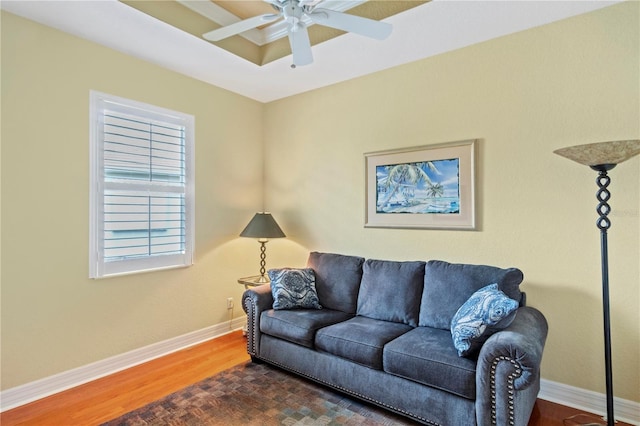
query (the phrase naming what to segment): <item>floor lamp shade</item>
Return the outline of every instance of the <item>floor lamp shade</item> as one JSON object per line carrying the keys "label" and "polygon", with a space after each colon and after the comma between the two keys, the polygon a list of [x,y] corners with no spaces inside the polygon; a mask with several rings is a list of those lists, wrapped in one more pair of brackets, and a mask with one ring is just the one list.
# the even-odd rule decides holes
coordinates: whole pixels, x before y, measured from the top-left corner
{"label": "floor lamp shade", "polygon": [[261,245],[260,266],[260,274],[255,281],[257,283],[266,283],[270,281],[265,274],[266,258],[266,247],[265,245],[269,239],[276,238],[284,238],[286,236],[271,214],[266,212],[258,212],[254,216],[245,228],[240,234],[241,237],[256,238]]}
{"label": "floor lamp shade", "polygon": [[607,426],[615,425],[611,348],[609,292],[608,253],[607,231],[611,225],[611,220],[607,217],[611,210],[608,202],[611,196],[607,188],[611,182],[608,172],[618,164],[625,161],[634,156],[640,154],[640,140],[622,140],[573,146],[553,151],[557,154],[587,166],[598,172],[596,183],[599,189],[596,194],[598,204],[596,210],[599,216],[596,223],[601,235],[601,261],[603,305],[605,369],[607,414]]}
{"label": "floor lamp shade", "polygon": [[622,141],[603,142],[573,146],[556,150],[554,153],[587,166],[595,166],[607,164],[611,164],[615,165],[625,161],[640,153],[640,140],[626,140]]}

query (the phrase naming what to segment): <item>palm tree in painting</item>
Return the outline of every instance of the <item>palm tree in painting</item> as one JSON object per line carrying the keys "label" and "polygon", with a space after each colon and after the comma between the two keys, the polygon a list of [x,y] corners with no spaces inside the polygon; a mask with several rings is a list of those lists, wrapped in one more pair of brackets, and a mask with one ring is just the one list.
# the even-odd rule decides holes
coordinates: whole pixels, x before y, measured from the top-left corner
{"label": "palm tree in painting", "polygon": [[[430,188],[435,185],[424,170],[429,169],[438,174],[440,174],[435,165],[431,161],[427,162],[407,163],[389,166],[385,166],[385,171],[387,172],[387,176],[378,180],[378,186],[384,188],[385,196],[378,200],[378,208],[386,205],[401,188],[405,189],[408,187],[415,188],[421,182],[425,182]],[[402,194],[406,193],[403,189]],[[405,200],[407,201],[405,194]]]}
{"label": "palm tree in painting", "polygon": [[437,183],[428,184],[427,193],[428,196],[433,198],[438,197],[442,197],[444,194],[444,189],[443,184],[435,182]]}

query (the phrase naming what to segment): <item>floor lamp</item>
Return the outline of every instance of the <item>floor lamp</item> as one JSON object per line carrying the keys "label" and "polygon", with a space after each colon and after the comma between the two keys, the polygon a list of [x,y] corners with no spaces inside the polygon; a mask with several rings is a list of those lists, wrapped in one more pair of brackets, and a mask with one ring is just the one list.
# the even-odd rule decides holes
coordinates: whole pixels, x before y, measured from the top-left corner
{"label": "floor lamp", "polygon": [[602,277],[604,333],[607,418],[607,426],[613,426],[615,422],[614,413],[611,349],[610,322],[609,293],[608,258],[607,231],[611,225],[611,220],[606,216],[612,211],[608,203],[611,195],[607,188],[610,183],[610,178],[607,173],[618,164],[640,153],[640,140],[626,140],[624,141],[613,141],[574,146],[556,150],[554,153],[590,167],[598,173],[596,183],[599,189],[596,194],[598,204],[596,210],[599,216],[596,222],[601,238],[601,261]]}

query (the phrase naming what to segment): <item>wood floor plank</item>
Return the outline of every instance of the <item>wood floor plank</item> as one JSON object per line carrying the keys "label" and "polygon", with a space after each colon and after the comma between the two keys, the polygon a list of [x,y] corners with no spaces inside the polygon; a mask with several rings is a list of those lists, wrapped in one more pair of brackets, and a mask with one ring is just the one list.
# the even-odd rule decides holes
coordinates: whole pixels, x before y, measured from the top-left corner
{"label": "wood floor plank", "polygon": [[[0,413],[0,425],[5,426],[89,426],[96,425],[120,416],[190,385],[250,359],[246,351],[246,338],[238,331],[165,356],[26,405]],[[584,413],[578,410],[538,399],[528,426],[564,426],[563,420]],[[617,426],[632,426],[621,422]]]}
{"label": "wood floor plank", "polygon": [[246,350],[246,340],[240,330],[189,348],[165,356],[43,399],[0,414],[0,422],[1,426],[26,425],[60,426],[67,425],[96,425],[119,416],[236,365],[250,360]]}

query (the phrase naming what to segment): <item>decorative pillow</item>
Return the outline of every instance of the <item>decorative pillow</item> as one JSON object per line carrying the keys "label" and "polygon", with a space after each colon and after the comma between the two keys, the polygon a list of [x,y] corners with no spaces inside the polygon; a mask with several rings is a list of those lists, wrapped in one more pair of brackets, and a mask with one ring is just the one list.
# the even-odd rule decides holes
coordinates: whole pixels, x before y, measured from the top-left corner
{"label": "decorative pillow", "polygon": [[271,290],[274,300],[273,309],[278,310],[302,308],[323,309],[319,302],[315,286],[315,275],[313,269],[309,268],[300,269],[286,268],[281,269],[272,269],[267,272],[271,281]]}
{"label": "decorative pillow", "polygon": [[475,354],[490,335],[509,326],[515,317],[515,313],[518,307],[518,302],[510,298],[504,293],[498,289],[498,284],[494,283],[482,288],[474,293],[458,310],[451,321],[451,331],[454,345],[460,357],[469,356]]}
{"label": "decorative pillow", "polygon": [[430,260],[425,267],[424,287],[420,309],[419,326],[425,326],[447,330],[451,330],[451,322],[457,310],[470,298],[473,293],[491,283],[497,283],[500,290],[513,300],[520,301],[522,296],[519,286],[523,280],[523,272],[516,268],[501,268],[485,265],[461,264],[455,264],[437,260]]}

